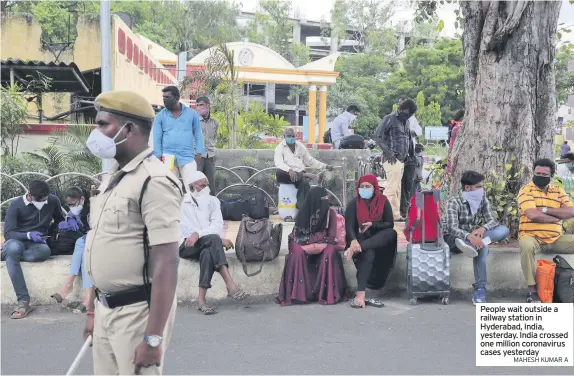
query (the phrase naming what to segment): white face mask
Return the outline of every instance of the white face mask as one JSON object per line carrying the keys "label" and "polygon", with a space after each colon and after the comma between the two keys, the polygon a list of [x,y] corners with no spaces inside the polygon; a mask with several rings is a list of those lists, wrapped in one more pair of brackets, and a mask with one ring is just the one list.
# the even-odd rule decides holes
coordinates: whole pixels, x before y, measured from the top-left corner
{"label": "white face mask", "polygon": [[472,216],[473,215],[475,215],[479,208],[482,202],[484,195],[484,190],[485,189],[481,188],[473,191],[463,192],[463,196],[468,203],[470,208]]}
{"label": "white face mask", "polygon": [[113,139],[103,134],[100,130],[96,129],[93,130],[87,140],[86,145],[92,154],[98,157],[105,159],[110,159],[116,157],[116,146],[126,141],[127,138],[117,143],[116,144],[115,140],[126,125],[124,124],[116,134]]}
{"label": "white face mask", "polygon": [[47,201],[42,202],[32,201],[32,204],[39,210],[41,210],[46,203],[47,205]]}
{"label": "white face mask", "polygon": [[210,194],[210,190],[209,186],[208,186],[199,191],[200,192],[196,191],[191,192],[191,195],[195,198],[199,198]]}
{"label": "white face mask", "polygon": [[75,216],[79,216],[80,213],[83,208],[83,205],[76,205],[78,206],[71,207],[70,210],[70,214],[74,215]]}

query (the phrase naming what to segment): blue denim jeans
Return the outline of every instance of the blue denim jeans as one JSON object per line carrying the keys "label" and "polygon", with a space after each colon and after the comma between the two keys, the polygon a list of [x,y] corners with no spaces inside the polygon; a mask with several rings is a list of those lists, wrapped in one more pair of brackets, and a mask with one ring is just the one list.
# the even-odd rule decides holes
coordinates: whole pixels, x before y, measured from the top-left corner
{"label": "blue denim jeans", "polygon": [[84,259],[85,239],[85,237],[80,237],[82,238],[77,239],[72,257],[72,262],[70,268],[70,275],[78,276],[81,272],[82,278],[83,288],[85,289],[93,287],[93,285],[90,280],[85,266]]}
{"label": "blue denim jeans", "polygon": [[[475,282],[474,287],[475,289],[482,288],[486,288],[487,278],[487,259],[489,251],[488,245],[482,249],[478,251],[478,256],[473,258],[473,262]],[[498,242],[504,239],[509,236],[509,229],[504,226],[500,225],[490,230],[485,232],[484,238],[489,237],[492,242]],[[468,244],[471,243],[468,241],[464,241]]]}
{"label": "blue denim jeans", "polygon": [[21,261],[28,262],[42,262],[47,260],[51,256],[51,251],[48,245],[44,243],[35,243],[31,241],[24,241],[9,239],[3,246],[2,251],[5,255],[6,262],[8,273],[17,297],[18,302],[30,302],[30,298],[24,277],[21,265]]}

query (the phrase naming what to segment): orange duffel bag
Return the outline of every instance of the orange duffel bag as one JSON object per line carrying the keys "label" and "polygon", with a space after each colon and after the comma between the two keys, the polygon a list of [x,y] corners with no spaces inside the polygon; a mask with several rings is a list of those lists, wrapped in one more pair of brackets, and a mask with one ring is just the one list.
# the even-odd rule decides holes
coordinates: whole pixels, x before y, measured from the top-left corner
{"label": "orange duffel bag", "polygon": [[542,303],[553,303],[554,283],[555,271],[556,265],[554,262],[547,260],[538,260],[537,263],[536,274],[537,292],[540,299]]}

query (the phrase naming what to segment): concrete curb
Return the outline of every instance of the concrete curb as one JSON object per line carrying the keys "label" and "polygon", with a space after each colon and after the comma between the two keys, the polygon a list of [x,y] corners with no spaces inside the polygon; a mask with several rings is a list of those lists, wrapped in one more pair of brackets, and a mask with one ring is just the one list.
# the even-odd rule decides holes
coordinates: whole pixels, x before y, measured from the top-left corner
{"label": "concrete curb", "polygon": [[[520,254],[517,248],[493,248],[488,258],[488,291],[496,295],[513,295],[524,292],[525,284],[520,265]],[[27,284],[34,304],[53,304],[50,295],[57,291],[68,274],[71,256],[59,256],[42,263],[22,263]],[[263,271],[258,275],[250,278],[245,276],[241,264],[232,252],[227,255],[231,274],[236,282],[250,294],[256,296],[276,295],[283,270],[285,250],[279,257],[263,266]],[[451,289],[457,295],[469,293],[473,282],[473,268],[471,260],[462,255],[453,255],[451,259]],[[181,260],[179,269],[178,300],[183,301],[196,300],[198,291],[199,267],[197,262]],[[406,287],[406,249],[400,249],[396,260],[395,267],[384,290],[404,292]],[[1,284],[2,282],[1,304],[15,304],[16,300],[6,268],[5,261],[1,263]],[[227,292],[222,279],[216,275],[213,280],[213,286],[207,295],[211,299],[222,299],[227,297]],[[351,290],[356,288],[355,268],[353,263],[345,260],[344,267],[347,280]],[[81,290],[81,281],[77,279],[71,299],[80,300]],[[540,258],[551,259],[555,254],[541,254]],[[574,255],[564,255],[569,262],[574,264]],[[249,271],[255,270],[259,265],[255,263],[248,266]]]}

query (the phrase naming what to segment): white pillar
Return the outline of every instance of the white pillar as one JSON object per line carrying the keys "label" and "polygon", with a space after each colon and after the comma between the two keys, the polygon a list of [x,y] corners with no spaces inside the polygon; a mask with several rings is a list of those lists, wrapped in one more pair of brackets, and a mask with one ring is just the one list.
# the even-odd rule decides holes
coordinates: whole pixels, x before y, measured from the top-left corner
{"label": "white pillar", "polygon": [[[101,92],[107,92],[112,90],[112,76],[111,53],[112,40],[111,39],[111,19],[110,0],[100,0],[100,24],[101,46]],[[108,172],[111,166],[112,159],[102,159],[102,172]]]}

